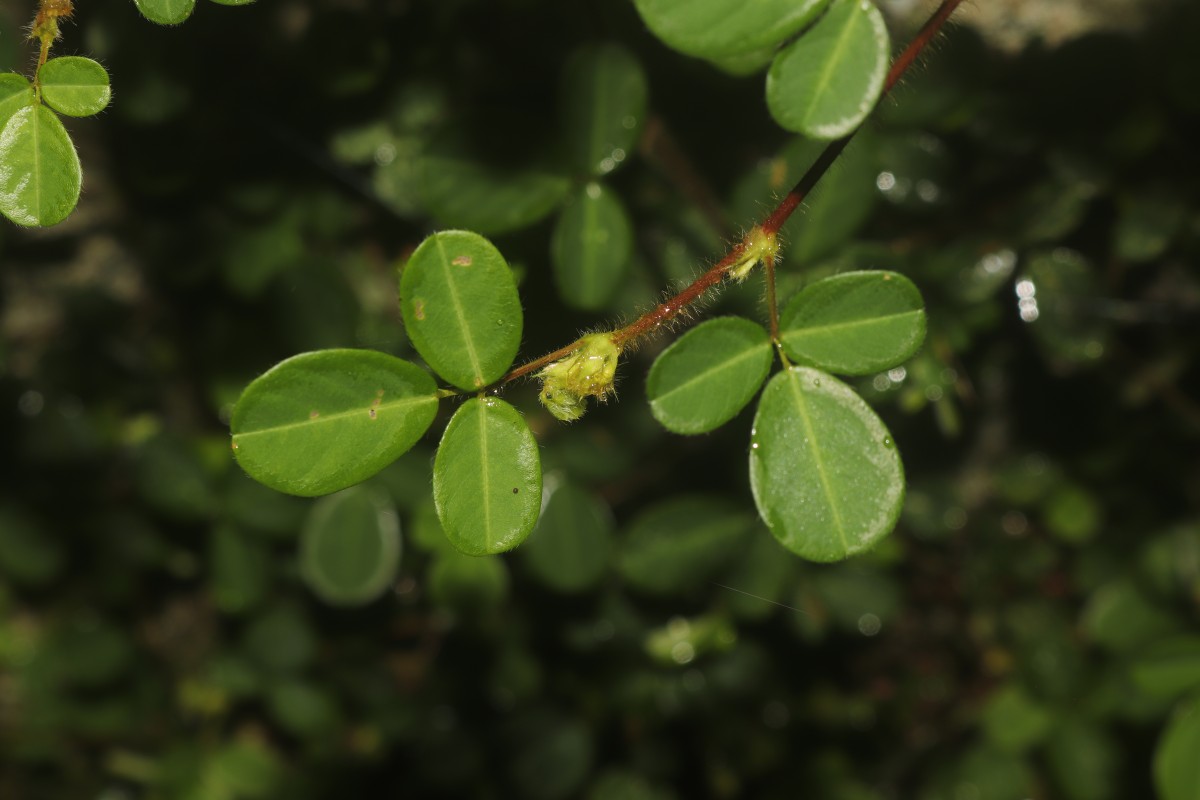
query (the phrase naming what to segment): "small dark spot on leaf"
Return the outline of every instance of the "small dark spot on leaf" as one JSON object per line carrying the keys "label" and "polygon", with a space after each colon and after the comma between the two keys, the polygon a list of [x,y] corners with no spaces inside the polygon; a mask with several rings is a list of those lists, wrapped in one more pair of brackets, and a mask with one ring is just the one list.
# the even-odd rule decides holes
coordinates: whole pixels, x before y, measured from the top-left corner
{"label": "small dark spot on leaf", "polygon": [[377,413],[376,409],[373,407],[369,409],[369,415],[371,419],[376,419],[377,417]]}
{"label": "small dark spot on leaf", "polygon": [[517,494],[519,493],[519,489],[516,487],[514,487],[512,491],[513,494]]}
{"label": "small dark spot on leaf", "polygon": [[472,263],[472,258],[467,255],[456,256],[452,261],[452,264],[460,266],[470,266]]}

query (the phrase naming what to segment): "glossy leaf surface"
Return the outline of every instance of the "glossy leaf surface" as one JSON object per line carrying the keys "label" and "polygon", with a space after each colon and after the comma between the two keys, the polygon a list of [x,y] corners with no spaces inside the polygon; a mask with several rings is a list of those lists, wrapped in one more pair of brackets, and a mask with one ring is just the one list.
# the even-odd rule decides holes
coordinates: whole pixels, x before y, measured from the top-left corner
{"label": "glossy leaf surface", "polygon": [[1156,750],[1154,761],[1154,778],[1160,800],[1200,800],[1200,752],[1200,701],[1193,700],[1189,705],[1181,710],[1162,735]]}
{"label": "glossy leaf surface", "polygon": [[27,79],[16,73],[0,73],[0,130],[2,130],[6,122],[18,109],[32,105],[36,102],[32,86]]}
{"label": "glossy leaf surface", "polygon": [[916,353],[924,339],[926,322],[922,298],[914,284],[901,274],[885,271],[864,271],[840,274],[809,285],[788,302],[780,316],[780,334],[784,350],[791,359],[835,373],[850,375],[865,375],[895,366]]}
{"label": "glossy leaf surface", "polygon": [[418,366],[375,351],[335,349],[307,353],[285,360],[252,382],[239,399],[231,420],[234,454],[242,468],[257,480],[280,491],[303,496],[325,495],[367,479],[413,446],[433,421],[437,408],[436,385],[430,375]]}
{"label": "glossy leaf surface", "polygon": [[401,307],[405,328],[416,349],[435,372],[450,383],[467,390],[480,389],[503,375],[515,356],[520,342],[523,320],[520,302],[512,272],[500,252],[487,240],[477,234],[464,231],[443,231],[430,236],[419,246],[403,269],[400,280]]}
{"label": "glossy leaf surface", "polygon": [[24,105],[12,113],[0,131],[0,212],[17,224],[27,226],[49,226],[61,221],[77,206],[82,180],[80,163],[74,147],[65,129],[55,113],[45,105]]}
{"label": "glossy leaf surface", "polygon": [[541,503],[542,477],[538,446],[528,426],[515,408],[498,398],[471,399],[462,405],[452,418],[442,438],[434,463],[433,482],[434,499],[442,526],[451,543],[462,553],[476,555],[499,553],[517,546],[529,535],[537,521]]}
{"label": "glossy leaf surface", "polygon": [[568,305],[585,310],[600,310],[608,303],[627,274],[633,250],[632,224],[623,204],[613,191],[593,182],[583,186],[564,209],[556,224],[551,242],[551,254],[555,279],[561,296]]}
{"label": "glossy leaf surface", "polygon": [[880,95],[888,67],[890,44],[887,28],[878,9],[866,0],[835,0],[830,8],[813,27],[782,50],[772,63],[766,82],[767,104],[772,116],[784,128],[818,139],[834,139],[848,134],[866,118]]}
{"label": "glossy leaf surface", "polygon": [[583,489],[565,483],[553,491],[540,517],[535,530],[520,551],[527,568],[547,587],[562,593],[576,593],[585,591],[596,585],[607,572],[613,551],[612,518],[609,508]]}
{"label": "glossy leaf surface", "polygon": [[636,7],[643,20],[655,35],[672,48],[685,54],[707,58],[719,58],[738,55],[776,44],[793,35],[814,19],[826,4],[828,0],[762,0],[750,4],[738,0],[635,0]]}
{"label": "glossy leaf surface", "polygon": [[635,57],[625,48],[616,44],[602,44],[582,48],[575,52],[564,68],[561,92],[566,144],[572,168],[589,175],[601,175],[611,171],[633,152],[637,136],[645,117],[648,91],[645,74]]}
{"label": "glossy leaf surface", "polygon": [[429,153],[420,157],[417,186],[422,204],[442,226],[467,229],[490,235],[521,229],[538,221],[549,214],[563,202],[570,185],[566,177],[546,169],[502,170],[492,168],[457,155]]}
{"label": "glossy leaf surface", "polygon": [[623,542],[619,568],[630,585],[649,593],[670,594],[696,590],[707,583],[739,551],[753,520],[733,505],[715,498],[686,496],[664,501],[644,511],[632,521]]}
{"label": "glossy leaf surface", "polygon": [[88,58],[72,56],[49,59],[39,72],[43,99],[54,110],[67,115],[81,117],[97,114],[107,106],[111,98],[108,72],[97,62]]}
{"label": "glossy leaf surface", "polygon": [[140,12],[149,20],[160,25],[175,25],[181,23],[192,15],[195,5],[195,0],[134,0],[135,4]]}
{"label": "glossy leaf surface", "polygon": [[354,606],[367,604],[379,597],[391,583],[398,567],[401,547],[399,523],[395,508],[383,493],[371,487],[356,486],[320,500],[312,508],[303,528],[300,553],[302,575],[310,588],[327,603],[340,606]]}
{"label": "glossy leaf surface", "polygon": [[729,421],[751,400],[767,376],[773,358],[768,334],[760,325],[740,317],[725,317],[706,321],[682,336],[657,358],[647,377],[647,395],[653,415],[664,427],[676,433],[693,434],[709,432]]}
{"label": "glossy leaf surface", "polygon": [[841,560],[870,548],[893,529],[904,498],[904,476],[899,454],[883,422],[851,388],[826,373],[806,367],[795,367],[774,376],[764,391],[756,414],[750,454],[751,486],[760,515],[783,546],[807,559],[824,562]]}

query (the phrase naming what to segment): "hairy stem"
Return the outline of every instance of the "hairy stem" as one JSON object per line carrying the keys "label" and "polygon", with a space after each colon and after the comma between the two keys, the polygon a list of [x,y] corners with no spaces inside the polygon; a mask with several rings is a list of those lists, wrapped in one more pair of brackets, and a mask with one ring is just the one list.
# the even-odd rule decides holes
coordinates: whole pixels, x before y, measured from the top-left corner
{"label": "hairy stem", "polygon": [[29,38],[40,42],[38,60],[33,79],[33,84],[36,96],[40,99],[40,71],[47,61],[52,44],[61,36],[59,20],[69,18],[73,11],[73,0],[40,0],[35,18],[31,26]]}
{"label": "hairy stem", "polygon": [[[723,281],[733,269],[741,264],[748,243],[744,241],[730,249],[722,259],[678,293],[641,316],[629,325],[612,332],[612,342],[622,349],[651,334],[673,319]],[[847,136],[831,141],[804,175],[755,230],[770,237],[775,236],[852,139],[857,130]],[[943,0],[925,24],[893,62],[886,78],[881,98],[889,92],[937,34],[963,0]],[[497,382],[503,384],[530,374],[579,349],[582,341],[578,341],[510,371]],[[778,319],[775,297],[773,258],[769,256],[766,261],[768,303],[772,338],[778,339]]]}

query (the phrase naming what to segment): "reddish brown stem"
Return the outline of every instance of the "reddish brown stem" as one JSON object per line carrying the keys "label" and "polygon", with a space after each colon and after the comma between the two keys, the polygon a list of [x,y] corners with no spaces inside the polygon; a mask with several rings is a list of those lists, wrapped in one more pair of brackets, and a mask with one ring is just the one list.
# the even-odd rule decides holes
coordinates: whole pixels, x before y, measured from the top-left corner
{"label": "reddish brown stem", "polygon": [[[730,267],[737,264],[746,246],[744,241],[732,248],[722,259],[683,290],[644,314],[628,326],[613,332],[612,339],[619,348],[623,348],[640,338],[653,332],[677,316],[685,309],[723,281]],[[759,227],[768,236],[775,236],[851,140],[857,129],[848,135],[830,143],[808,170]],[[889,92],[939,31],[963,0],[942,0],[936,11],[893,62],[886,78],[881,97]],[[511,371],[500,380],[501,384],[529,374],[578,349],[581,342],[576,342]],[[778,318],[775,306],[773,263],[767,269],[769,311],[772,337],[778,339]]]}

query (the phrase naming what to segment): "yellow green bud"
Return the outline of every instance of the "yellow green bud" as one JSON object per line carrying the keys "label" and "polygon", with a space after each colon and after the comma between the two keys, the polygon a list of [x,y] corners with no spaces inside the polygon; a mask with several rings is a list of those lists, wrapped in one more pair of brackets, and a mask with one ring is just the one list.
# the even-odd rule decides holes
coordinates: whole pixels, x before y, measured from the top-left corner
{"label": "yellow green bud", "polygon": [[545,367],[539,374],[543,387],[539,397],[541,402],[553,416],[562,421],[573,421],[581,417],[586,411],[586,398],[590,396],[602,402],[614,391],[613,386],[620,350],[613,341],[611,333],[585,335],[580,341],[581,346],[569,355]]}

